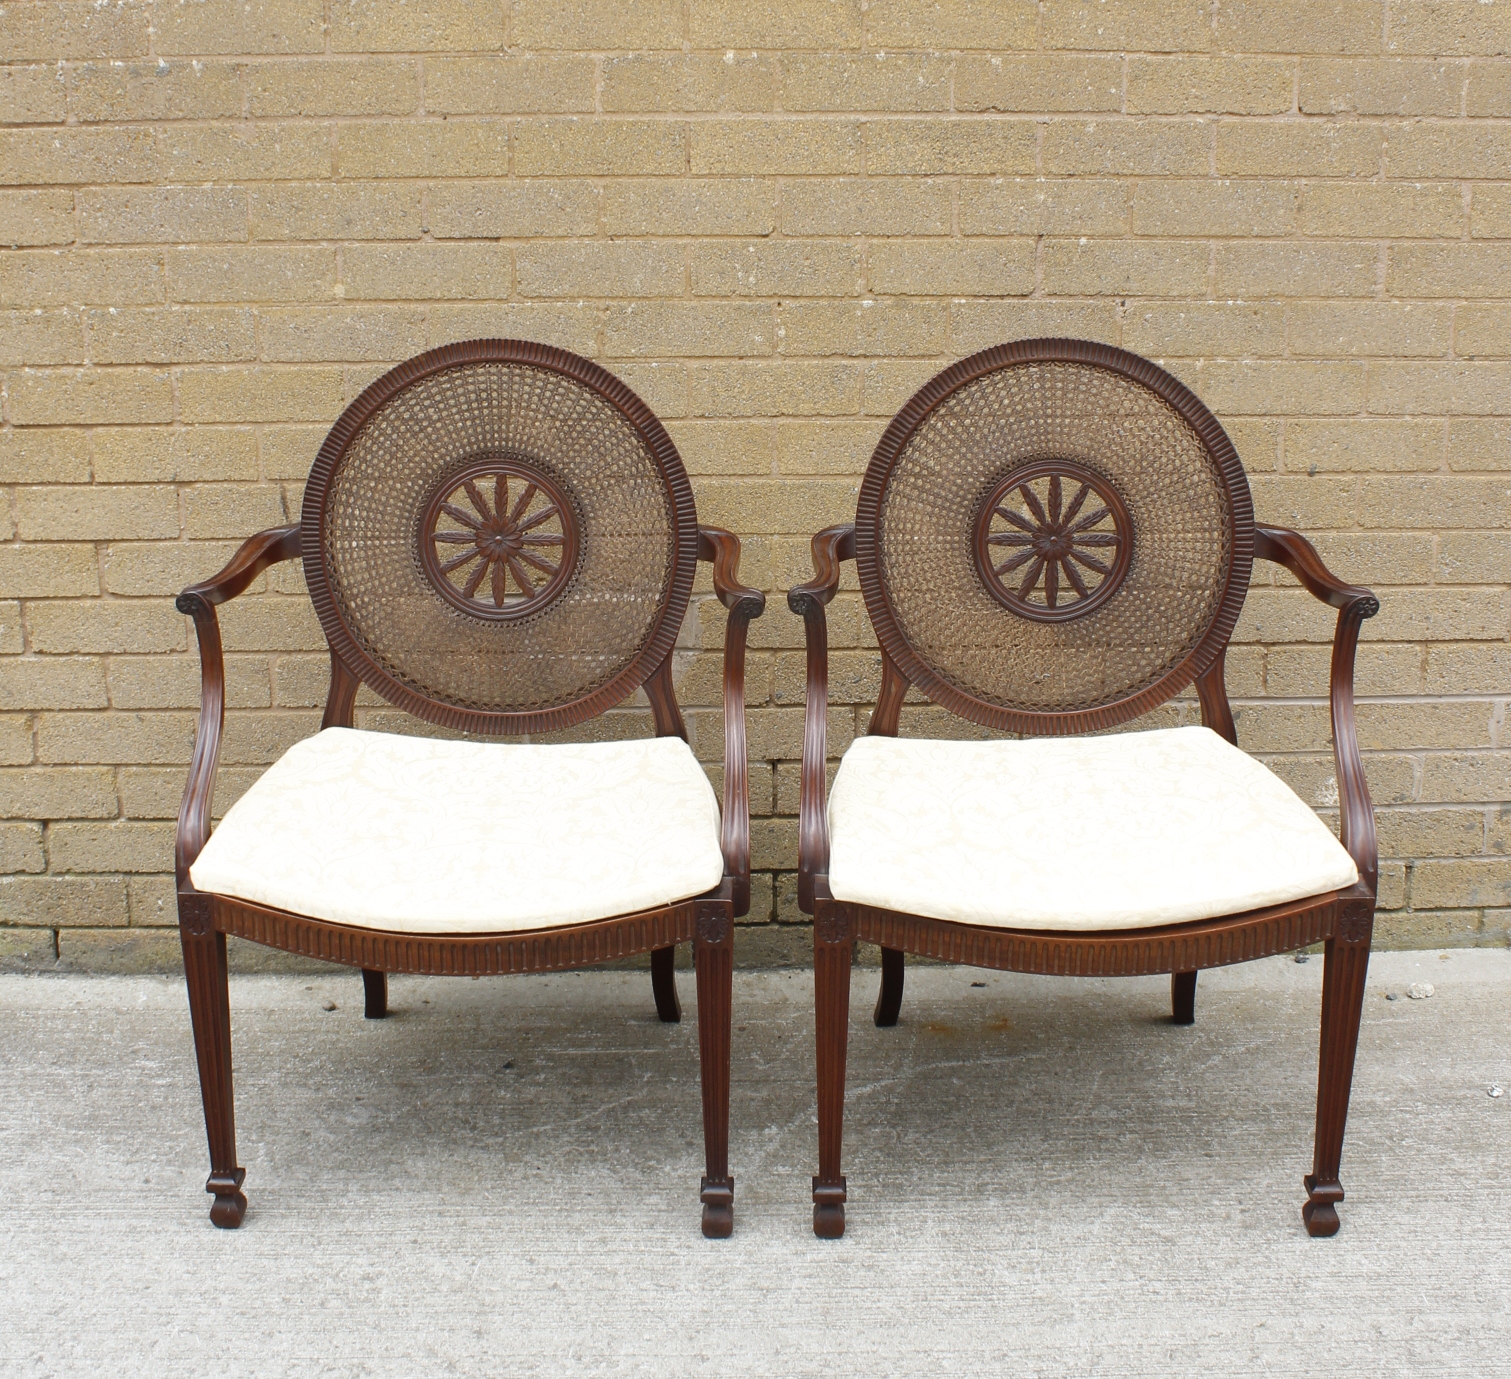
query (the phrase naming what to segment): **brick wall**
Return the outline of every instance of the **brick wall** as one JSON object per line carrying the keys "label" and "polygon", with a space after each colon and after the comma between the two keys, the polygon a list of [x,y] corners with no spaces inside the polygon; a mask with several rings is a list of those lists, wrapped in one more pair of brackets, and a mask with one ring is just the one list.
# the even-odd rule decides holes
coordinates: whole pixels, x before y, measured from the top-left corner
{"label": "brick wall", "polygon": [[[1359,653],[1360,729],[1380,821],[1385,943],[1505,943],[1511,907],[1511,648],[1511,76],[1509,0],[411,0],[17,0],[0,11],[0,542],[0,956],[13,965],[172,963],[171,841],[199,695],[192,635],[170,598],[256,529],[290,519],[322,431],[375,375],[426,346],[479,335],[532,336],[594,357],[628,380],[666,421],[694,479],[701,517],[746,536],[745,575],[772,593],[749,663],[756,897],[747,954],[799,952],[793,885],[802,686],[801,629],[781,593],[807,572],[806,536],[852,514],[859,474],[888,417],[928,375],[983,345],[1034,334],[1091,336],[1158,358],[1193,387],[1231,429],[1263,517],[1307,531],[1339,573],[1383,595]],[[1228,661],[1241,738],[1326,815],[1335,798],[1324,701],[1331,619],[1289,581],[1261,571]],[[297,572],[286,567],[225,613],[230,709],[219,808],[319,719],[327,662]],[[832,611],[835,751],[863,724],[879,664],[852,580]],[[700,754],[717,761],[719,606],[700,598],[685,634],[684,690]],[[364,698],[364,724],[405,726]],[[916,731],[940,721],[920,704],[906,711]],[[1189,700],[1158,721],[1191,721]]]}

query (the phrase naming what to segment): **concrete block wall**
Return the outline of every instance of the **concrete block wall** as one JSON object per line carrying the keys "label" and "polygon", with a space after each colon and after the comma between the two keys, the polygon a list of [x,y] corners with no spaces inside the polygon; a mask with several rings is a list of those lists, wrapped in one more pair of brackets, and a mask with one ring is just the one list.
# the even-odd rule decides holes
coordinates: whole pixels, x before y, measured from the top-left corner
{"label": "concrete block wall", "polygon": [[[1191,385],[1231,430],[1250,475],[1259,515],[1307,531],[1339,573],[1382,594],[1359,655],[1360,729],[1380,820],[1384,944],[1505,944],[1511,903],[1511,178],[1511,2],[1500,0],[720,0],[13,0],[0,6],[0,862],[0,963],[115,968],[174,962],[170,843],[198,705],[197,655],[172,594],[216,568],[251,531],[291,519],[319,439],[347,402],[390,365],[433,344],[482,335],[535,337],[592,356],[625,378],[666,421],[693,477],[701,516],[746,537],[745,575],[772,593],[749,660],[756,899],[745,941],[752,958],[802,952],[793,888],[802,693],[801,629],[782,593],[808,573],[807,535],[852,514],[860,473],[890,414],[938,368],[989,343],[1043,333],[1099,338],[1157,358]],[[1335,800],[1325,701],[1330,617],[1288,580],[1261,569],[1228,662],[1242,740],[1328,817]],[[230,709],[219,808],[319,719],[327,662],[297,571],[281,568],[225,613]],[[852,580],[832,610],[835,751],[864,726],[879,660]],[[684,634],[682,686],[699,752],[717,775],[720,611],[703,586]],[[908,730],[969,732],[920,702],[907,710]],[[363,724],[418,728],[364,696]],[[1189,699],[1156,720],[1192,721]]]}

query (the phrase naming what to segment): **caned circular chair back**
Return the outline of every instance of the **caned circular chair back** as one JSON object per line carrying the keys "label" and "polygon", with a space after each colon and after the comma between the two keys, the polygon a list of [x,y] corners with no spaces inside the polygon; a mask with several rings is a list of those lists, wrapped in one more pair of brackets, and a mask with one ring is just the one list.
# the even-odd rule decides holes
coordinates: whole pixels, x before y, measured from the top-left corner
{"label": "caned circular chair back", "polygon": [[1106,345],[1041,338],[991,348],[951,366],[923,387],[892,421],[874,452],[859,494],[855,542],[859,579],[877,637],[901,674],[937,703],[972,721],[1005,730],[1041,734],[1089,731],[1125,722],[1173,696],[1207,670],[1223,651],[1242,608],[1253,558],[1254,522],[1248,485],[1235,449],[1217,420],[1183,384],[1145,359]]}
{"label": "caned circular chair back", "polygon": [[594,363],[566,351],[530,342],[478,339],[418,355],[377,380],[345,410],[319,452],[304,493],[301,540],[307,583],[334,655],[383,698],[427,721],[484,733],[541,732],[578,723],[624,699],[660,666],[674,644],[694,580],[699,535],[691,489],[676,449],[653,413],[625,384]]}

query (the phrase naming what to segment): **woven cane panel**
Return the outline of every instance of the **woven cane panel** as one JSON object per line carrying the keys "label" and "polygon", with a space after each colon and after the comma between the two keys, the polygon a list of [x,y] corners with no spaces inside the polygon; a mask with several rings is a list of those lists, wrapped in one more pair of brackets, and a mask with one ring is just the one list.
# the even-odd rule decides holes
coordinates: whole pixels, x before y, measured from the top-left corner
{"label": "woven cane panel", "polygon": [[[1111,370],[1077,362],[1040,361],[999,368],[959,388],[927,414],[897,456],[880,503],[877,562],[898,630],[920,660],[949,685],[975,699],[1015,712],[1054,713],[1090,710],[1138,695],[1178,667],[1199,643],[1221,609],[1233,558],[1233,514],[1220,467],[1192,425],[1149,387]],[[1068,461],[1097,475],[1124,500],[1133,531],[1130,565],[1114,595],[1082,615],[1053,623],[1015,616],[985,587],[972,551],[973,530],[986,500],[1012,471],[1044,461]]]}
{"label": "woven cane panel", "polygon": [[[585,698],[631,666],[653,636],[676,569],[676,521],[667,482],[649,446],[621,411],[590,387],[557,371],[513,360],[463,364],[420,378],[383,404],[351,439],[329,481],[321,540],[332,596],[352,636],[367,656],[399,684],[421,696],[469,710],[496,713],[538,712]],[[444,599],[424,564],[426,508],[454,471],[458,479],[494,461],[519,473],[508,492],[519,496],[533,471],[565,500],[567,512],[534,532],[573,531],[577,537],[564,583],[541,579],[543,597],[512,621],[468,610],[461,594]],[[484,505],[501,503],[491,476],[478,484]],[[565,548],[560,544],[529,549],[549,562],[559,561]],[[498,591],[526,604],[500,574]],[[477,595],[486,605],[491,579]]]}

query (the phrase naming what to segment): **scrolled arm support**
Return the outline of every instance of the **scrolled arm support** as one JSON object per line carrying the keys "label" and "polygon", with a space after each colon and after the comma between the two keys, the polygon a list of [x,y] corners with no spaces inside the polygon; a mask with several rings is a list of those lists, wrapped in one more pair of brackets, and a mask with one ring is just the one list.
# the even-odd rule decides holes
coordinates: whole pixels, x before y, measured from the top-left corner
{"label": "scrolled arm support", "polygon": [[216,606],[243,593],[268,566],[300,556],[300,528],[296,525],[264,531],[246,541],[224,568],[212,578],[190,586],[176,598],[175,607],[194,621],[201,661],[201,708],[189,774],[179,813],[175,852],[176,879],[179,891],[193,890],[187,873],[209,837],[215,777],[223,732],[225,689],[224,657]]}
{"label": "scrolled arm support", "polygon": [[750,899],[750,833],[747,754],[744,696],[744,666],[749,623],[765,611],[765,594],[738,582],[740,543],[732,533],[718,528],[699,527],[699,559],[711,562],[715,593],[728,611],[724,651],[723,688],[725,741],[724,790],[721,845],[727,873],[731,877],[735,916],[748,914]]}
{"label": "scrolled arm support", "polygon": [[721,602],[732,614],[741,613],[747,623],[765,612],[765,595],[761,591],[742,585],[737,577],[741,551],[739,539],[727,530],[704,526],[699,528],[699,560],[711,563],[715,591]]}
{"label": "scrolled arm support", "polygon": [[828,875],[829,841],[826,813],[827,706],[827,629],[825,608],[839,588],[842,561],[855,558],[855,531],[852,523],[823,530],[812,539],[815,580],[788,591],[789,608],[804,619],[807,658],[805,724],[802,770],[800,783],[799,906],[806,914],[814,912],[816,878]]}
{"label": "scrolled arm support", "polygon": [[1377,891],[1378,855],[1374,815],[1357,740],[1354,707],[1354,670],[1357,645],[1363,621],[1379,613],[1379,599],[1367,589],[1342,583],[1328,570],[1311,544],[1299,534],[1286,528],[1256,527],[1256,556],[1280,564],[1290,571],[1313,596],[1338,610],[1330,672],[1330,705],[1340,810],[1340,840],[1353,859],[1372,902]]}
{"label": "scrolled arm support", "polygon": [[822,530],[812,538],[811,547],[816,579],[806,584],[797,586],[788,592],[788,605],[795,614],[805,616],[809,604],[815,602],[821,607],[831,601],[839,586],[842,562],[855,558],[855,529],[853,524],[844,524]]}

